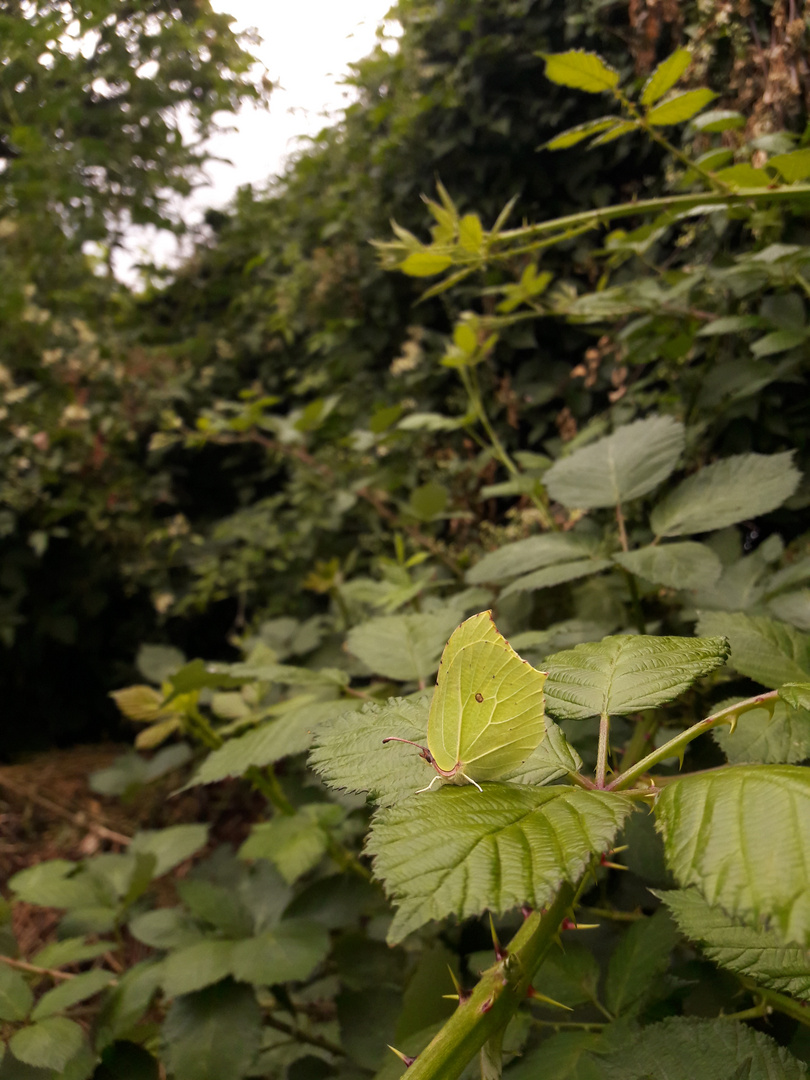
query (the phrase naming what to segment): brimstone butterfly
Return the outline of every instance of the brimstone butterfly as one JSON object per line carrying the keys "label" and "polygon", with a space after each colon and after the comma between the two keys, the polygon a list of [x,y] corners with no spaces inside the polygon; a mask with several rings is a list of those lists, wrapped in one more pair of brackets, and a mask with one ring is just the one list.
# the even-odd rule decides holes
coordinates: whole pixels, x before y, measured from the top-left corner
{"label": "brimstone butterfly", "polygon": [[[455,784],[471,783],[480,788],[479,781],[498,780],[513,772],[539,745],[545,733],[543,686],[548,674],[537,670],[516,653],[495,626],[490,611],[484,611],[466,620],[453,632],[443,652],[428,718],[427,747],[414,743],[421,751],[421,755],[437,772],[428,788],[438,779]],[[383,742],[410,741],[389,736]]]}

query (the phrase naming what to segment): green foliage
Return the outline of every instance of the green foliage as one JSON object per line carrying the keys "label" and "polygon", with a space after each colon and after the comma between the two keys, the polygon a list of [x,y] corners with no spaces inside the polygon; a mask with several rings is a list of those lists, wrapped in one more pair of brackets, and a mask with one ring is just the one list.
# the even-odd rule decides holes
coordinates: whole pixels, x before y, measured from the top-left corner
{"label": "green foliage", "polygon": [[[482,1075],[582,1077],[804,1076],[809,921],[807,847],[808,541],[804,529],[807,405],[796,389],[806,376],[806,156],[789,133],[748,143],[731,109],[701,114],[716,92],[687,81],[689,54],[682,48],[637,79],[623,56],[601,56],[564,41],[550,4],[505,0],[498,4],[400,5],[405,34],[395,56],[379,50],[355,72],[363,97],[265,199],[246,192],[201,259],[141,306],[140,346],[194,359],[150,421],[152,466],[174,475],[185,461],[235,483],[230,499],[156,529],[150,556],[131,571],[176,610],[239,598],[231,663],[215,663],[153,646],[138,657],[144,684],[117,689],[114,699],[145,752],[179,739],[151,759],[129,756],[94,781],[98,790],[125,790],[182,763],[173,746],[193,748],[187,786],[242,779],[265,804],[233,849],[212,846],[205,823],[138,833],[125,852],[41,863],[11,878],[15,898],[60,909],[59,940],[33,962],[0,962],[0,1005],[11,1033],[5,1063],[71,1077],[127,1066],[184,1077],[397,1075],[387,1043],[416,1054],[409,1077],[453,1080],[480,1054]],[[560,126],[564,115],[578,124],[546,144],[563,150],[592,135],[600,156],[548,167],[587,200],[585,210],[527,182],[520,214],[544,220],[507,229],[512,192],[490,181]],[[618,201],[609,176],[626,133],[646,134],[674,163]],[[516,752],[511,706],[482,723],[473,706],[501,665],[534,686],[524,701],[533,737]],[[539,94],[534,48],[558,85],[613,96],[620,114],[594,118]],[[403,222],[377,250],[382,266],[434,277],[415,327],[406,279],[386,277],[365,245],[392,212]],[[477,747],[507,759],[465,787],[458,766]],[[510,79],[515,55],[530,73],[531,97],[500,90],[488,104],[494,73]],[[414,196],[442,171],[425,243]],[[141,960],[120,973],[115,962],[135,940]],[[489,606],[525,664],[488,621]],[[779,1013],[767,1036],[748,1024]],[[678,144],[661,129],[689,121]],[[215,296],[226,270],[240,285]]]}

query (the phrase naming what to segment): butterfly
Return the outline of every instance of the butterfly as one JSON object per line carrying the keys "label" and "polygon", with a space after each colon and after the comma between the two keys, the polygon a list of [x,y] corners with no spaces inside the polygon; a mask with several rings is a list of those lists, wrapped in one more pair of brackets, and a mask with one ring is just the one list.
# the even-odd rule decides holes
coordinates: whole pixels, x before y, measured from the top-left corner
{"label": "butterfly", "polygon": [[397,741],[416,746],[426,762],[437,772],[425,790],[429,790],[437,780],[457,784],[471,783],[481,791],[479,782],[504,778],[515,770],[539,745],[545,733],[543,686],[548,674],[537,670],[518,655],[496,628],[490,611],[484,611],[466,620],[453,632],[443,652],[428,718],[427,746],[396,737],[387,737],[383,742]]}

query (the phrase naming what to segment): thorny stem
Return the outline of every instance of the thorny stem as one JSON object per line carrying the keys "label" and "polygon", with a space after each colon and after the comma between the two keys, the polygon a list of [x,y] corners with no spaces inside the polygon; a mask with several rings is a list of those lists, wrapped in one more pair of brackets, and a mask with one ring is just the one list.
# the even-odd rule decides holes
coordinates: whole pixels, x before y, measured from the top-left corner
{"label": "thorny stem", "polygon": [[778,691],[769,691],[730,706],[708,717],[682,732],[626,770],[607,785],[606,791],[619,791],[627,789],[654,766],[660,762],[676,755],[680,757],[686,746],[699,736],[715,727],[725,724],[733,724],[736,719],[745,712],[761,707],[763,703],[775,700],[778,695]]}
{"label": "thorny stem", "polygon": [[619,534],[620,545],[623,552],[628,552],[629,548],[624,516],[622,511],[621,504],[617,502],[616,509],[616,517]]}
{"label": "thorny stem", "polygon": [[287,1034],[297,1042],[318,1047],[338,1057],[345,1057],[346,1053],[339,1045],[320,1035],[307,1033],[286,1022],[279,1020],[272,1016],[265,1015],[265,1021],[268,1026],[280,1032]]}
{"label": "thorny stem", "polygon": [[622,755],[619,766],[620,771],[624,771],[640,759],[644,750],[658,727],[658,720],[653,716],[648,715],[637,720],[631,737]]}
{"label": "thorny stem", "polygon": [[805,1002],[801,1002],[773,990],[763,988],[747,978],[740,978],[742,983],[755,997],[759,998],[766,1014],[771,1011],[778,1011],[795,1019],[804,1025],[810,1026],[810,1009]]}
{"label": "thorny stem", "polygon": [[535,911],[529,914],[509,945],[506,959],[497,963],[484,973],[472,993],[456,1011],[408,1070],[408,1080],[455,1080],[488,1039],[503,1028],[524,1000],[533,975],[555,942],[562,921],[571,908],[575,898],[575,887],[564,882],[546,912]]}

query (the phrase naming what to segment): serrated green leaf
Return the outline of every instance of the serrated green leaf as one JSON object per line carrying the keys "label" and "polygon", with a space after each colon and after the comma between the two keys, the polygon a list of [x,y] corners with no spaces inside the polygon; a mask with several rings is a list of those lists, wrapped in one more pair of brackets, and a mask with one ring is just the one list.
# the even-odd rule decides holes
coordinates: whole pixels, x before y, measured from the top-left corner
{"label": "serrated green leaf", "polygon": [[463,249],[472,253],[478,253],[483,249],[484,233],[480,219],[477,214],[465,214],[459,222],[459,243]]}
{"label": "serrated green leaf", "polygon": [[725,335],[739,332],[754,328],[762,327],[767,324],[760,316],[746,315],[728,316],[717,318],[706,324],[697,332],[697,337],[708,336]]}
{"label": "serrated green leaf", "polygon": [[731,648],[729,663],[735,670],[769,688],[776,689],[786,683],[805,681],[810,673],[810,636],[784,623],[762,616],[750,616],[736,612],[702,612],[698,622],[698,632],[702,634],[721,634],[728,638]]}
{"label": "serrated green leaf", "polygon": [[594,138],[590,145],[590,148],[604,145],[633,131],[638,130],[640,126],[637,121],[630,120],[626,120],[616,124],[614,127],[606,131]]}
{"label": "serrated green leaf", "polygon": [[782,329],[766,334],[750,345],[752,354],[759,358],[772,355],[790,350],[804,344],[807,339],[807,332],[788,329]]}
{"label": "serrated green leaf", "polygon": [[632,1015],[640,1010],[669,964],[670,955],[676,943],[677,935],[674,923],[664,910],[660,910],[652,916],[631,924],[610,957],[605,985],[605,1005],[615,1016]]}
{"label": "serrated green leaf", "polygon": [[585,508],[611,507],[646,494],[668,477],[676,466],[684,447],[684,427],[671,417],[659,416],[622,426],[613,434],[592,443],[559,460],[545,473],[544,481],[551,497],[568,507]]}
{"label": "serrated green leaf", "polygon": [[649,77],[644,85],[640,98],[640,103],[644,106],[652,106],[675,85],[688,68],[692,58],[689,49],[678,49],[658,65]]}
{"label": "serrated green leaf", "polygon": [[385,677],[402,681],[427,681],[435,674],[443,648],[457,623],[458,615],[454,609],[437,613],[393,615],[374,618],[353,628],[347,636],[347,648],[374,672]]}
{"label": "serrated green leaf", "polygon": [[796,946],[785,946],[775,933],[762,927],[749,926],[731,918],[719,908],[708,904],[696,889],[655,892],[671,912],[682,934],[700,943],[703,953],[721,966],[753,979],[758,985],[810,1002],[810,952]]}
{"label": "serrated green leaf", "polygon": [[232,958],[232,971],[235,978],[241,981],[263,986],[308,979],[316,967],[325,960],[330,948],[329,934],[325,927],[311,921],[290,919],[282,921],[277,927],[253,938],[247,939],[235,945]]}
{"label": "serrated green leaf", "polygon": [[22,1021],[27,1017],[33,1003],[33,994],[26,980],[19,972],[0,962],[0,1020],[15,1022]]}
{"label": "serrated green leaf", "polygon": [[709,1080],[802,1080],[806,1080],[806,1066],[762,1032],[755,1031],[744,1024],[723,1018],[711,1020],[680,1017],[673,1017],[634,1032],[619,1050],[607,1056],[598,1055],[599,1080],[642,1080],[664,1078],[668,1080]]}
{"label": "serrated green leaf", "polygon": [[433,276],[441,273],[452,265],[452,259],[449,255],[426,251],[419,251],[410,253],[399,265],[399,269],[408,276],[417,277]]}
{"label": "serrated green leaf", "polygon": [[9,1040],[9,1047],[17,1059],[25,1064],[38,1068],[51,1069],[60,1072],[79,1051],[84,1043],[84,1034],[81,1027],[74,1022],[63,1017],[52,1017],[21,1029],[14,1033]]}
{"label": "serrated green leaf", "polygon": [[545,960],[532,980],[532,984],[536,990],[570,1008],[593,1001],[597,995],[601,974],[599,964],[591,949],[587,945],[575,940],[566,940],[564,950],[555,951]]}
{"label": "serrated green leaf", "polygon": [[791,708],[795,709],[810,710],[810,682],[804,682],[802,683],[789,683],[785,684],[779,688],[779,695]]}
{"label": "serrated green leaf", "polygon": [[596,547],[590,538],[582,538],[569,534],[558,534],[554,533],[534,536],[507,544],[483,556],[466,574],[468,584],[501,583],[526,573],[555,564],[569,562],[592,555]]}
{"label": "serrated green leaf", "polygon": [[722,459],[704,468],[681,483],[653,509],[650,522],[656,536],[664,537],[712,531],[767,513],[775,509],[794,493],[801,479],[800,471],[793,465],[790,452],[771,455],[743,454]]}
{"label": "serrated green leaf", "polygon": [[162,1033],[171,1074],[184,1080],[242,1080],[260,1047],[262,1032],[261,1011],[252,988],[228,981],[174,1001],[163,1024]]}
{"label": "serrated green leaf", "polygon": [[719,667],[727,657],[727,643],[724,637],[685,638],[632,635],[615,635],[598,642],[585,643],[547,658],[549,677],[545,685],[546,707],[552,714],[565,719],[582,719],[602,715],[622,715],[664,704],[685,691],[694,681]]}
{"label": "serrated green leaf", "polygon": [[418,486],[411,494],[407,508],[421,521],[429,521],[444,512],[447,507],[449,496],[448,489],[443,485],[431,482]]}
{"label": "serrated green leaf", "polygon": [[31,1014],[31,1019],[37,1021],[64,1011],[81,1002],[95,995],[115,981],[113,973],[102,969],[95,969],[76,976],[55,986],[40,998]]}
{"label": "serrated green leaf", "polygon": [[735,189],[755,188],[766,186],[771,183],[771,176],[765,169],[757,169],[747,163],[740,163],[718,170],[714,174],[715,178]]}
{"label": "serrated green leaf", "polygon": [[543,148],[550,150],[557,150],[571,147],[590,137],[613,127],[619,122],[620,118],[616,117],[604,117],[578,125],[560,133],[545,144]]}
{"label": "serrated green leaf", "polygon": [[41,906],[72,909],[100,904],[102,898],[99,894],[99,883],[78,871],[78,864],[57,858],[37,864],[17,873],[9,880],[9,884],[18,899]]}
{"label": "serrated green leaf", "polygon": [[693,119],[692,123],[694,128],[700,131],[708,133],[714,133],[732,129],[739,129],[745,127],[746,119],[744,115],[735,111],[717,109],[703,114]]}
{"label": "serrated green leaf", "polygon": [[538,788],[490,782],[482,790],[448,785],[380,812],[374,820],[366,848],[374,857],[374,870],[398,908],[388,936],[394,944],[425,923],[454,914],[460,919],[488,909],[498,913],[526,903],[539,908],[548,903],[562,880],[576,881],[591,855],[608,847],[632,808],[630,799],[568,787]]}
{"label": "serrated green leaf", "polygon": [[252,767],[261,768],[308,749],[311,744],[314,732],[319,725],[337,715],[341,715],[359,708],[360,701],[346,698],[327,701],[313,701],[297,709],[291,710],[281,717],[262,724],[242,736],[226,740],[222,747],[209,754],[185,787],[217,782],[229,778],[242,776]]}
{"label": "serrated green leaf", "polygon": [[163,963],[150,960],[134,965],[121,975],[116,986],[105,997],[97,1018],[97,1036],[95,1046],[100,1050],[117,1038],[127,1033],[133,1025],[141,1019],[149,1007],[154,996],[159,990]]}
{"label": "serrated green leaf", "polygon": [[545,74],[548,79],[556,84],[582,90],[591,93],[598,93],[613,89],[619,82],[619,73],[608,65],[595,53],[578,50],[571,50],[563,53],[553,54],[539,53],[546,63]]}
{"label": "serrated green leaf", "polygon": [[765,703],[759,708],[748,710],[738,717],[734,731],[726,727],[712,729],[712,735],[731,764],[757,763],[768,764],[795,764],[810,756],[810,711],[789,707],[785,701],[778,700]]}
{"label": "serrated green leaf", "polygon": [[130,933],[136,940],[153,948],[162,949],[181,948],[199,941],[204,937],[203,932],[182,908],[160,908],[137,915],[129,922]]}
{"label": "serrated green leaf", "polygon": [[706,88],[701,88],[680,93],[671,98],[667,101],[652,108],[646,113],[646,121],[653,126],[664,126],[677,124],[691,119],[717,97],[716,93]]}
{"label": "serrated green leaf", "polygon": [[275,865],[287,883],[291,884],[318,864],[326,852],[329,844],[328,828],[339,824],[343,816],[342,808],[329,804],[312,804],[298,807],[294,815],[277,815],[270,820],[253,825],[250,834],[238,851],[239,857],[245,859],[266,858]]}
{"label": "serrated green leaf", "polygon": [[186,824],[174,826],[160,830],[145,830],[136,834],[129,849],[132,854],[154,855],[156,861],[153,876],[158,877],[164,874],[195,854],[208,842],[208,824]]}
{"label": "serrated green leaf", "polygon": [[133,721],[143,723],[152,723],[171,714],[173,710],[164,708],[164,695],[152,686],[144,685],[132,685],[113,692],[109,696],[114,700],[117,707],[124,716]]}
{"label": "serrated green leaf", "polygon": [[142,644],[138,650],[135,662],[138,670],[151,683],[160,686],[165,682],[186,663],[185,655],[178,649],[172,646],[162,645]]}
{"label": "serrated green leaf", "polygon": [[53,969],[76,963],[94,959],[110,950],[110,942],[100,942],[86,943],[83,937],[77,937],[51,943],[31,957],[31,961],[34,965]]}
{"label": "serrated green leaf", "polygon": [[707,545],[687,541],[660,545],[652,545],[632,551],[615,555],[614,561],[630,572],[656,584],[660,584],[670,588],[695,590],[709,587],[718,580],[722,572],[722,565],[718,556]]}
{"label": "serrated green leaf", "polygon": [[788,183],[800,182],[810,176],[810,148],[805,147],[791,152],[775,155],[768,160],[767,165],[778,170],[784,180]]}
{"label": "serrated green leaf", "polygon": [[220,982],[231,974],[234,942],[210,938],[175,950],[168,954],[164,961],[161,981],[164,993],[169,997],[180,997]]}
{"label": "serrated green leaf", "polygon": [[655,805],[656,823],[663,836],[668,864],[682,887],[696,886],[708,902],[747,922],[768,920],[783,941],[810,945],[810,863],[806,857],[810,846],[810,770],[792,765],[747,765],[673,780],[658,796]]}
{"label": "serrated green leaf", "polygon": [[[182,901],[195,918],[220,931],[229,938],[237,938],[247,936],[252,932],[253,922],[251,914],[230,882],[226,883],[208,880],[198,877],[187,877],[177,883],[177,891]],[[234,874],[240,872],[242,868],[237,863],[233,868]]]}
{"label": "serrated green leaf", "polygon": [[502,598],[521,592],[535,591],[596,574],[613,566],[610,559],[591,557],[568,562],[562,562],[536,570],[516,579],[502,591]]}

